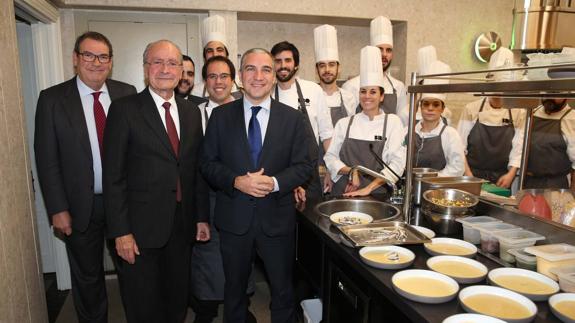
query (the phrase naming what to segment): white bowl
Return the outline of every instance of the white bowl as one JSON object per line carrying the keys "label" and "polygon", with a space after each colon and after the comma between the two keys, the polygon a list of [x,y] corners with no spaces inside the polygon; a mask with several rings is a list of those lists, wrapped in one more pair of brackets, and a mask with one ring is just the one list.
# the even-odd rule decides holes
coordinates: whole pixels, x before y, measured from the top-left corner
{"label": "white bowl", "polygon": [[[445,275],[429,270],[409,269],[411,270],[405,270],[397,273],[392,276],[392,283],[395,291],[402,296],[408,299],[418,302],[432,304],[442,303],[450,301],[456,296],[459,289],[459,286],[455,280]],[[433,280],[440,284],[442,283],[452,289],[449,293],[438,296],[425,295],[422,291],[408,290],[404,290],[397,285],[397,282],[402,279],[409,279],[407,278],[420,279],[425,279],[420,286],[425,286],[432,287],[429,280]]]}
{"label": "white bowl", "polygon": [[[512,323],[527,323],[532,321],[537,313],[537,307],[533,302],[523,295],[517,293],[503,288],[491,286],[478,285],[468,287],[461,290],[458,297],[461,305],[467,312],[482,314],[499,318]],[[471,308],[465,303],[465,299],[471,296],[480,295],[496,296],[503,297],[516,302],[526,308],[530,315],[527,317],[515,319],[495,316],[493,313],[481,313]],[[497,300],[494,300],[494,305],[496,305]]]}
{"label": "white bowl", "polygon": [[[486,266],[475,260],[464,257],[456,256],[436,256],[428,259],[426,263],[429,268],[435,271],[448,276],[452,278],[458,282],[464,284],[471,284],[476,283],[483,280],[487,274],[488,270]],[[434,265],[443,262],[456,262],[472,266],[482,272],[479,276],[471,277],[464,277],[452,275],[448,273],[444,272],[434,269]]]}
{"label": "white bowl", "polygon": [[424,234],[427,238],[432,239],[436,236],[435,232],[428,228],[420,226],[413,225],[411,226],[420,232],[420,233]]}
{"label": "white bowl", "polygon": [[462,314],[456,314],[449,317],[442,321],[442,323],[505,323],[505,321],[492,317],[480,314],[475,314],[466,313]]}
{"label": "white bowl", "polygon": [[354,224],[367,224],[372,222],[373,221],[373,217],[365,213],[353,211],[340,211],[342,212],[338,212],[331,214],[330,219],[334,224],[339,225],[350,225],[351,223],[342,223],[341,221],[345,218],[350,218],[355,220],[359,222],[357,223],[352,223]]}
{"label": "white bowl", "polygon": [[[431,243],[425,243],[424,246],[425,249],[430,255],[435,256],[445,255],[460,256],[471,258],[477,253],[477,247],[470,243],[459,239],[447,238],[433,238]],[[461,247],[468,249],[470,253],[462,254],[456,254],[448,252],[444,252],[431,249],[431,245],[438,244],[444,244],[452,246]]]}
{"label": "white bowl", "polygon": [[[367,264],[374,267],[382,269],[401,269],[410,266],[413,262],[415,258],[415,254],[408,249],[402,247],[394,246],[371,246],[367,247],[360,248],[359,254],[362,260]],[[386,253],[395,252],[402,256],[406,258],[403,262],[384,263],[369,259],[365,255],[372,252],[381,253]]]}
{"label": "white bowl", "polygon": [[[488,275],[489,282],[493,285],[508,289],[521,294],[534,301],[545,301],[552,295],[559,292],[559,285],[552,279],[542,274],[529,270],[518,268],[498,268],[490,271]],[[503,276],[513,276],[520,277],[524,282],[530,279],[544,284],[552,289],[552,292],[546,293],[531,293],[512,288],[508,286],[504,286],[497,282],[497,278]]]}
{"label": "white bowl", "polygon": [[555,308],[556,304],[562,301],[571,301],[575,302],[575,293],[561,293],[551,296],[549,299],[549,305],[554,315],[558,317],[562,322],[569,323],[575,323],[575,318],[571,318],[560,312]]}

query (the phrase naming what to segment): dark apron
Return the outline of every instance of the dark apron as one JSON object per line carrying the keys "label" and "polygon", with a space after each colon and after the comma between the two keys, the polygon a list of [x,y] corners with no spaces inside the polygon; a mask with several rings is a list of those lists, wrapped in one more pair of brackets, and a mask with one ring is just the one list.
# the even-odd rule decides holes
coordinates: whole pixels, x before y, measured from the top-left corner
{"label": "dark apron", "polygon": [[524,184],[524,188],[569,188],[569,183],[566,176],[572,172],[572,164],[567,153],[567,144],[562,136],[561,125],[562,119],[573,109],[568,109],[561,118],[556,120],[534,117],[532,132],[532,138],[530,148],[527,171]]}
{"label": "dark apron", "polygon": [[[305,122],[308,126],[306,127],[311,143],[309,149],[309,153],[312,161],[314,161],[314,171],[310,177],[303,186],[306,191],[306,198],[319,198],[323,197],[323,191],[319,173],[319,152],[322,145],[321,138],[318,138],[319,146],[316,142],[315,136],[306,106],[306,100],[303,95],[300,86],[296,78],[295,82],[298,98],[298,109],[304,116]],[[275,92],[275,99],[280,103],[278,86],[276,83]],[[323,157],[321,160],[323,165]]]}
{"label": "dark apron", "polygon": [[[350,118],[346,132],[345,138],[342,144],[339,154],[340,160],[345,164],[350,167],[357,165],[364,166],[379,173],[383,168],[377,161],[370,151],[370,145],[373,145],[373,149],[375,153],[381,156],[387,139],[386,134],[388,116],[386,113],[384,121],[383,131],[381,136],[382,140],[364,140],[349,138],[349,132],[354,119],[355,115]],[[343,194],[350,178],[346,175],[343,175],[334,185],[332,191],[332,196],[338,196]],[[364,187],[370,183],[375,178],[364,176],[360,176],[360,188]],[[381,193],[385,192],[384,186],[382,186],[371,193]]]}
{"label": "dark apron", "polygon": [[342,95],[340,90],[340,104],[339,106],[329,107],[332,123],[332,124],[334,128],[336,124],[339,120],[348,116],[348,113],[345,106]]}
{"label": "dark apron", "polygon": [[444,169],[447,163],[443,149],[441,137],[447,125],[444,124],[438,136],[427,138],[422,138],[417,133],[415,139],[415,156],[414,167],[423,168],[432,168],[438,170]]}
{"label": "dark apron", "polygon": [[[479,122],[479,114],[475,123],[468,136],[467,155],[467,160],[474,176],[480,178],[486,179],[495,184],[499,178],[508,172],[509,155],[512,148],[512,142],[515,132],[511,111],[508,109],[509,117],[508,124],[500,126],[491,126],[485,125]],[[484,105],[487,99],[483,99],[479,112],[483,111]]]}
{"label": "dark apron", "polygon": [[[387,114],[397,114],[397,92],[391,80],[387,74],[385,74],[386,77],[392,87],[393,91],[393,93],[384,93],[384,98],[383,102],[380,103],[380,109],[384,111]],[[356,113],[358,113],[362,111],[361,105],[359,103],[356,109]]]}

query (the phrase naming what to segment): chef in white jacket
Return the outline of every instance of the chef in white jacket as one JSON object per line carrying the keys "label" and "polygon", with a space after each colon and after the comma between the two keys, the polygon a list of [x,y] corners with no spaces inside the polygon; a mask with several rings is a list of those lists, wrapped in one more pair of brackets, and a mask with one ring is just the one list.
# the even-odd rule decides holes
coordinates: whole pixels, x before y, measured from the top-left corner
{"label": "chef in white jacket", "polygon": [[[466,152],[467,162],[465,175],[487,179],[500,187],[509,188],[513,181],[520,166],[521,160],[525,119],[525,109],[510,109],[502,108],[502,100],[497,97],[484,97],[470,103],[465,106],[461,116],[458,128]],[[488,69],[495,69],[514,66],[514,55],[510,50],[502,47],[491,56]],[[491,75],[498,82],[513,80],[511,72],[496,72]]]}
{"label": "chef in white jacket", "polygon": [[[363,196],[382,191],[382,186],[386,181],[395,182],[399,179],[392,172],[400,175],[404,172],[406,155],[406,150],[402,143],[405,136],[405,130],[400,120],[395,114],[385,113],[379,107],[381,102],[385,102],[387,96],[384,92],[385,78],[383,73],[380,50],[376,47],[366,46],[361,50],[360,75],[360,86],[359,95],[362,112],[339,120],[336,125],[330,146],[324,158],[334,184],[332,195]],[[348,179],[351,168],[356,165],[361,165],[382,173],[387,180],[376,179],[355,174],[352,183]],[[374,156],[374,154],[379,156],[393,171],[383,167]]]}
{"label": "chef in white jacket", "polygon": [[[435,169],[439,171],[439,176],[462,176],[465,169],[465,159],[464,152],[460,137],[455,129],[444,122],[441,116],[445,108],[446,95],[442,93],[423,93],[418,103],[418,108],[421,115],[421,120],[415,125],[416,140],[414,159],[414,167],[425,167]],[[429,64],[428,71],[433,74],[448,73],[450,67],[446,64],[440,61],[436,61]],[[449,83],[449,79],[424,79],[424,85],[439,84],[445,84]]]}
{"label": "chef in white jacket", "polygon": [[[384,112],[389,113],[396,113],[407,104],[407,98],[406,89],[404,83],[391,76],[389,69],[392,63],[393,55],[393,31],[391,21],[387,18],[382,16],[378,16],[371,21],[370,26],[370,45],[380,48],[380,58],[382,62],[382,70],[384,74],[383,88],[386,99],[382,105]],[[342,88],[349,91],[355,95],[359,101],[360,76],[356,76],[343,84]]]}

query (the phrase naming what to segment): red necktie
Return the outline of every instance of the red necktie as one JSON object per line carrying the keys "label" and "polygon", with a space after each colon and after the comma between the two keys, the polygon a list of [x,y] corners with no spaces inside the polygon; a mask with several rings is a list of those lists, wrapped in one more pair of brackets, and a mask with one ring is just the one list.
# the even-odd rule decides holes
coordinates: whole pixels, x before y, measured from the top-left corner
{"label": "red necktie", "polygon": [[[165,108],[165,117],[167,133],[172,147],[177,158],[179,151],[179,140],[175,124],[173,120],[169,111],[171,105],[169,102],[165,102],[161,105]],[[179,203],[181,200],[181,186],[179,177],[178,176],[176,195],[176,199]]]}
{"label": "red necktie", "polygon": [[100,158],[102,158],[103,152],[103,140],[104,132],[106,124],[106,115],[103,106],[99,100],[99,96],[103,92],[99,91],[97,92],[93,92],[92,94],[94,98],[93,109],[94,116],[97,133],[100,154]]}

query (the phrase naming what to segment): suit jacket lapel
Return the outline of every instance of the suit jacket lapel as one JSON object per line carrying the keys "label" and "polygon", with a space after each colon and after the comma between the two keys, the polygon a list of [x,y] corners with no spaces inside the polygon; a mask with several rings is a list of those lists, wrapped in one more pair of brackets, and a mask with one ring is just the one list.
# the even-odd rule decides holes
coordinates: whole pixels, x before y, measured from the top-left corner
{"label": "suit jacket lapel", "polygon": [[234,133],[240,136],[240,140],[241,150],[245,152],[244,155],[244,159],[247,163],[249,165],[248,169],[252,169],[252,161],[250,153],[250,146],[248,140],[246,128],[245,124],[244,107],[244,100],[243,99],[239,100],[236,100],[233,108],[236,109],[234,119],[239,120],[239,122],[233,122],[236,126]]}
{"label": "suit jacket lapel", "polygon": [[263,165],[265,159],[270,152],[272,146],[274,142],[277,142],[282,139],[278,136],[282,133],[278,130],[281,124],[281,122],[278,110],[273,108],[275,104],[273,99],[270,105],[270,114],[266,131],[266,135],[263,142],[262,150],[259,161],[258,165]]}
{"label": "suit jacket lapel", "polygon": [[113,101],[119,98],[120,97],[120,93],[118,92],[118,88],[114,87],[108,79],[106,82],[106,84],[110,98],[111,101]]}
{"label": "suit jacket lapel", "polygon": [[148,88],[141,92],[139,96],[142,104],[141,108],[144,118],[152,129],[156,134],[164,146],[173,157],[176,158],[176,156],[170,143],[168,135],[158,111],[158,110]]}
{"label": "suit jacket lapel", "polygon": [[63,106],[63,109],[68,116],[72,127],[76,132],[81,145],[89,157],[91,162],[93,161],[92,154],[87,126],[82,103],[76,82],[76,77],[75,77],[68,81],[68,88],[61,101],[60,101]]}
{"label": "suit jacket lapel", "polygon": [[[184,146],[188,143],[188,140],[192,134],[191,132],[192,128],[191,120],[192,116],[190,114],[194,112],[190,109],[184,108],[185,103],[176,96],[176,103],[178,107],[178,112],[180,128],[180,132],[179,136],[180,140],[178,156],[180,156],[184,153],[188,146]],[[201,119],[200,122],[201,125]]]}

